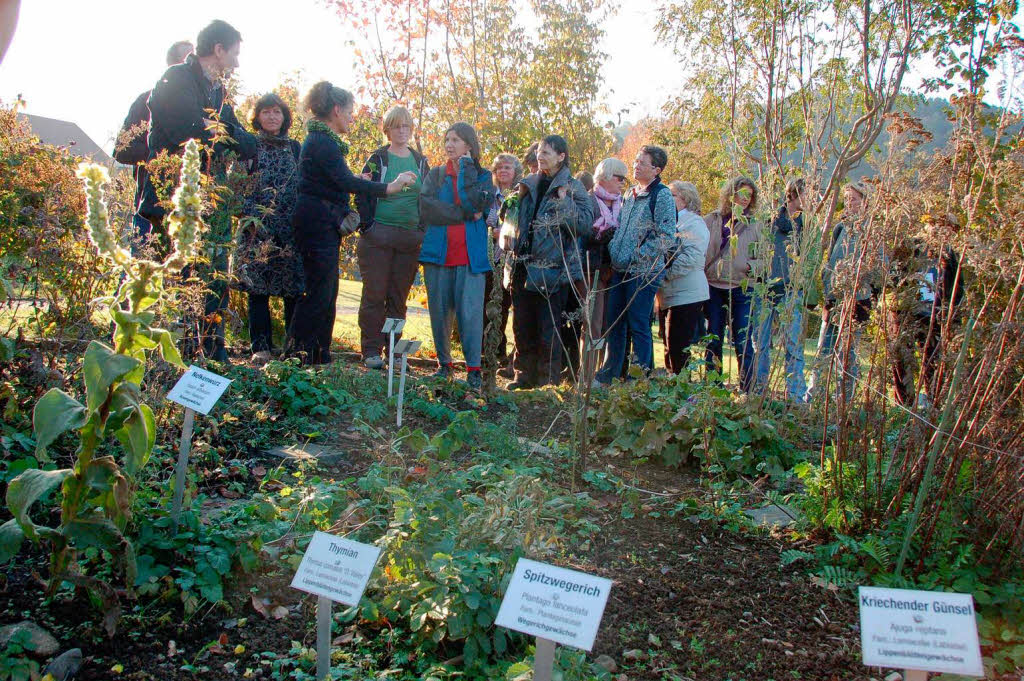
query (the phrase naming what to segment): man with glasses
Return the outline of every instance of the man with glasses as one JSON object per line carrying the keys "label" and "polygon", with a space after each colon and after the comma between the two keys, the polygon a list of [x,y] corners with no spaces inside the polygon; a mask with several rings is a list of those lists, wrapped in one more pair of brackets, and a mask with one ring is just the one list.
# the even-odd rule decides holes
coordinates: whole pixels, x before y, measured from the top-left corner
{"label": "man with glasses", "polygon": [[619,217],[619,225],[609,243],[609,254],[612,273],[609,281],[606,306],[607,352],[605,362],[595,379],[598,384],[608,384],[619,374],[625,360],[627,327],[630,333],[638,364],[648,374],[653,368],[653,342],[651,327],[654,298],[664,274],[667,255],[675,240],[676,209],[670,193],[659,177],[669,161],[665,149],[645,144],[637,154],[633,168],[635,186],[626,192]]}

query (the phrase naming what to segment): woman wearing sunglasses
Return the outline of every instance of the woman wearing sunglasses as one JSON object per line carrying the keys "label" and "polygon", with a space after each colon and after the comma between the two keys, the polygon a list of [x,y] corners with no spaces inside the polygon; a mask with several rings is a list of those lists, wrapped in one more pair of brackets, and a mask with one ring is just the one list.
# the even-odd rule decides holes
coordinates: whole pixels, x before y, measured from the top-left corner
{"label": "woman wearing sunglasses", "polygon": [[712,338],[708,345],[707,361],[721,370],[723,358],[723,342],[727,326],[739,366],[740,382],[742,390],[749,390],[753,373],[753,351],[750,324],[752,289],[761,268],[760,254],[763,226],[754,216],[757,205],[758,191],[753,181],[745,177],[737,177],[724,184],[718,209],[704,217],[710,236],[705,262],[710,297],[706,306],[707,332]]}

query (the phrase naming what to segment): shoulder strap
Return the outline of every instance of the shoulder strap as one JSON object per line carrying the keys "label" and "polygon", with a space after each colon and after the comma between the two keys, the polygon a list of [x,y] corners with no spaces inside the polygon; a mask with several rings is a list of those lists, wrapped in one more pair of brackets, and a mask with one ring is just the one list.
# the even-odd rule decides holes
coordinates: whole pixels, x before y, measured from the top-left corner
{"label": "shoulder strap", "polygon": [[667,188],[664,184],[659,183],[657,189],[650,194],[649,203],[648,203],[653,223],[656,219],[655,212],[658,195]]}
{"label": "shoulder strap", "polygon": [[[723,257],[726,251],[725,247],[719,249],[719,251],[711,261],[706,264],[704,269],[706,273]],[[736,230],[734,234],[737,238],[744,232],[749,223],[744,221]]]}

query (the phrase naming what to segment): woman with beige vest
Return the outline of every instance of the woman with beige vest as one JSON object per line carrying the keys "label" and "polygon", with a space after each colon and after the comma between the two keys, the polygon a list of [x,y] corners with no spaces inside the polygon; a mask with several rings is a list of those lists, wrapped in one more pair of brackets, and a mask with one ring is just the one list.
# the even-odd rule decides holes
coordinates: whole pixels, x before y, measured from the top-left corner
{"label": "woman with beige vest", "polygon": [[752,289],[762,265],[759,257],[764,226],[754,218],[759,191],[753,181],[745,177],[736,177],[725,184],[721,195],[719,208],[703,218],[711,235],[704,263],[709,287],[709,299],[705,308],[707,332],[712,338],[708,346],[707,361],[721,368],[723,358],[722,351],[725,332],[727,326],[739,366],[741,388],[748,391],[753,377],[753,352],[750,319],[751,303],[754,293]]}

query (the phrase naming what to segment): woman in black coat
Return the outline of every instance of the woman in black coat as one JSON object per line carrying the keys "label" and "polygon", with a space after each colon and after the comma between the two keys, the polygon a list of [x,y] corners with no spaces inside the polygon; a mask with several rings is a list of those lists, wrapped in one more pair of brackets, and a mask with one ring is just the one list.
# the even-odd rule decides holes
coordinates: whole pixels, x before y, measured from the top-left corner
{"label": "woman in black coat", "polygon": [[297,302],[291,329],[289,345],[292,351],[301,353],[305,364],[330,363],[330,346],[336,313],[340,240],[354,230],[359,221],[350,204],[350,195],[357,192],[380,197],[398,192],[417,181],[414,173],[404,173],[389,184],[368,181],[352,174],[345,160],[349,147],[338,135],[349,132],[353,120],[353,95],[323,80],[313,86],[305,100],[305,107],[315,118],[308,123],[308,132],[300,154],[298,197],[292,219],[296,245],[303,260],[305,293]]}

